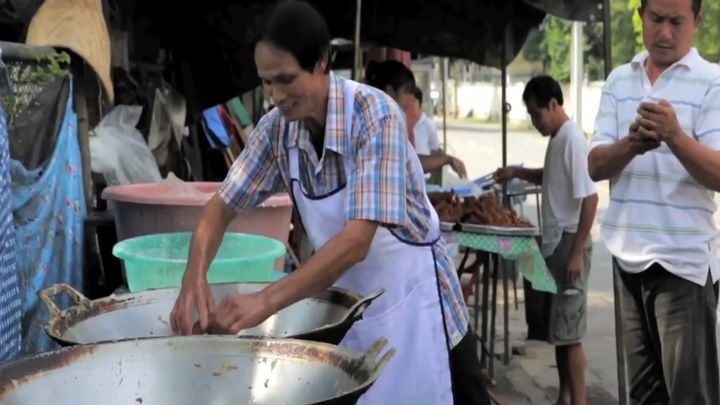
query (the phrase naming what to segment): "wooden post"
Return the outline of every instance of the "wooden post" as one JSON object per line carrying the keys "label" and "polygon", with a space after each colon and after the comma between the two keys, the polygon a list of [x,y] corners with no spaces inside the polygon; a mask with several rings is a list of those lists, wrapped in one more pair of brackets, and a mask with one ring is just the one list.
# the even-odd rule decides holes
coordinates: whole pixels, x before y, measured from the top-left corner
{"label": "wooden post", "polygon": [[361,42],[361,32],[362,0],[356,0],[356,5],[354,39],[353,43],[354,49],[354,60],[352,72],[352,76],[353,80],[360,81],[362,77],[363,73],[362,53]]}
{"label": "wooden post", "polygon": [[89,134],[90,130],[89,126],[88,101],[88,96],[87,92],[89,87],[86,82],[90,76],[86,73],[86,64],[81,58],[77,58],[73,64],[73,73],[74,81],[73,93],[75,110],[77,115],[77,136],[81,154],[83,182],[86,204],[88,212],[93,211],[94,205],[94,199],[91,172],[91,160],[89,148]]}

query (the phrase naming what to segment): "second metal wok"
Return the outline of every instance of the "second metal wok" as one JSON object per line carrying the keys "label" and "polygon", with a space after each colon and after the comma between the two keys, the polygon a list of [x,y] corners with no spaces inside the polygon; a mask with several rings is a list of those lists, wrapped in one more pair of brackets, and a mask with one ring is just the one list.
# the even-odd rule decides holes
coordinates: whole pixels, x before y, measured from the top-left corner
{"label": "second metal wok", "polygon": [[[47,306],[51,316],[45,329],[47,334],[61,345],[88,344],[139,338],[173,336],[168,317],[179,293],[179,288],[160,289],[111,296],[96,300],[89,300],[76,290],[65,284],[59,284],[39,292],[40,298]],[[340,288],[330,288],[323,292],[302,300],[278,312],[256,327],[241,331],[238,335],[242,336],[304,339],[338,345],[354,322],[361,318],[364,311],[384,291],[380,289],[364,297]],[[214,299],[219,302],[226,294],[256,292],[265,287],[268,283],[233,283],[211,285]],[[51,298],[62,292],[68,294],[77,304],[64,310],[59,309]]]}
{"label": "second metal wok", "polygon": [[0,403],[7,405],[47,404],[95,405],[164,404],[185,405],[208,404],[247,404],[304,405],[308,404],[339,405],[355,404],[360,396],[372,386],[394,353],[392,348],[376,360],[388,340],[382,338],[361,354],[328,344],[290,339],[257,339],[222,336],[186,336],[180,337],[143,339],[93,345],[75,346],[26,358],[0,366]]}

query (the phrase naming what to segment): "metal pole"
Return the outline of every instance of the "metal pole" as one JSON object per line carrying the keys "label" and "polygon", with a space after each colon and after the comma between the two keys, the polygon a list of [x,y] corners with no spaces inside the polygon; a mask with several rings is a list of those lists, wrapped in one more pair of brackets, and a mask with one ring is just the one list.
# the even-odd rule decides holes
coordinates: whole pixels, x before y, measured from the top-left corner
{"label": "metal pole", "polygon": [[356,16],[355,20],[354,45],[354,54],[353,77],[354,80],[358,81],[361,79],[362,71],[362,64],[361,60],[362,56],[361,51],[361,20],[362,4],[362,0],[356,0]]}
{"label": "metal pole", "polygon": [[[441,67],[442,79],[443,113],[443,149],[446,154],[447,152],[447,86],[448,64],[448,59],[443,57]],[[440,184],[442,185],[444,181],[444,171],[440,168],[439,180]]]}
{"label": "metal pole", "polygon": [[74,103],[77,116],[77,136],[81,154],[83,182],[84,191],[86,203],[86,208],[88,212],[94,211],[94,200],[92,181],[91,164],[91,160],[89,144],[89,134],[90,128],[88,106],[88,84],[89,76],[93,74],[87,70],[85,62],[78,57],[74,64],[76,77],[74,91]]}
{"label": "metal pole", "polygon": [[38,62],[40,58],[57,54],[56,50],[54,48],[45,46],[34,46],[18,43],[0,41],[0,49],[2,49],[2,56],[7,60],[14,60],[24,62]]}
{"label": "metal pole", "polygon": [[[618,397],[620,405],[625,405],[629,403],[626,381],[625,356],[624,339],[622,332],[621,311],[621,304],[620,297],[618,268],[613,258],[613,283],[614,305],[616,348],[617,371],[618,385]],[[608,77],[612,69],[612,50],[611,19],[610,0],[603,0],[603,20],[604,54],[604,63],[605,77]],[[612,190],[612,182],[610,182],[610,187]]]}
{"label": "metal pole", "polygon": [[584,24],[581,22],[572,22],[572,56],[571,79],[571,90],[572,94],[574,119],[578,126],[582,127],[582,102],[581,98],[584,74],[583,51],[583,28]]}
{"label": "metal pole", "polygon": [[605,76],[607,77],[610,73],[612,69],[612,49],[611,26],[610,0],[603,0],[603,18],[604,50],[604,64]]}
{"label": "metal pole", "polygon": [[508,365],[510,361],[510,342],[509,319],[509,296],[508,273],[509,269],[508,262],[504,259],[501,258],[501,267],[503,282],[503,339],[504,347],[503,364]]}
{"label": "metal pole", "polygon": [[[503,2],[503,18],[504,22],[502,36],[500,62],[501,60],[502,104],[502,149],[503,167],[507,167],[507,124],[509,108],[507,101],[507,31],[508,27],[505,25],[508,20],[508,1]],[[503,361],[505,365],[509,364],[509,315],[508,292],[507,267],[506,261],[498,255],[501,266],[503,281],[503,296],[504,300],[503,311],[504,320],[503,325],[504,356]],[[507,206],[509,206],[508,190],[506,182],[503,186],[503,203]],[[497,272],[494,286],[495,288],[497,281]],[[495,301],[494,305],[498,305]]]}
{"label": "metal pole", "polygon": [[[507,62],[506,58],[507,48],[507,29],[504,25],[502,34],[501,43],[500,64],[501,62],[501,124],[502,128],[501,132],[502,140],[502,167],[507,167],[507,123],[509,107],[507,101]],[[508,190],[507,183],[504,183],[502,189],[502,200],[504,205],[509,206],[509,200],[507,194]],[[507,21],[507,2],[503,2],[504,16],[505,21]]]}
{"label": "metal pole", "polygon": [[447,95],[446,97],[447,89],[448,60],[447,58],[443,58],[441,67],[442,81],[443,107],[443,144],[444,152],[447,152]]}

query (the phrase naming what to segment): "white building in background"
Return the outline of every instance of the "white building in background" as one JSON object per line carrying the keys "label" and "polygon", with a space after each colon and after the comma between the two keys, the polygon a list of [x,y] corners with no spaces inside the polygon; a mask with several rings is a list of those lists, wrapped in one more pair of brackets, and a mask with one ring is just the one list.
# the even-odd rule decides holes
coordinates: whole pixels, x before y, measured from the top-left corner
{"label": "white building in background", "polygon": [[[468,118],[480,121],[499,122],[501,115],[501,79],[499,70],[480,66],[471,62],[463,61],[454,61],[451,65],[447,82],[447,98],[448,118]],[[532,76],[543,73],[542,65],[535,63],[530,63],[518,58],[508,67],[508,77],[507,100],[511,107],[509,122],[514,125],[531,126],[522,98],[525,84]],[[442,115],[442,84],[440,72],[440,58],[428,58],[413,62],[413,68],[419,85],[426,96],[424,105],[426,112],[433,113],[437,116]],[[586,82],[582,85],[581,120],[585,133],[592,133],[594,123],[604,82]],[[572,94],[570,85],[563,85],[565,105],[570,115],[574,117]]]}

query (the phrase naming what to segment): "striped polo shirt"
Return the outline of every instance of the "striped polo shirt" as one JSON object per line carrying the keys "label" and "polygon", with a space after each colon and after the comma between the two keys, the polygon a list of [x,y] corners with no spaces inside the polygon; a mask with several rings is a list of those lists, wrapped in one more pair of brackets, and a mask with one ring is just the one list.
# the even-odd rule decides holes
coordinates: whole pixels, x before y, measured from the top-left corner
{"label": "striped polo shirt", "polygon": [[[715,211],[714,192],[704,187],[691,176],[664,142],[659,148],[634,158],[618,176],[611,179],[610,203],[601,224],[601,237],[622,268],[631,274],[643,271],[656,262],[673,274],[700,285],[705,285],[710,268],[713,281],[718,281],[718,261],[715,246],[717,232],[713,217]],[[713,150],[720,150],[720,66],[705,61],[694,47],[686,56],[663,72],[652,85],[643,65],[648,56],[647,51],[639,54],[628,64],[619,67],[610,74],[604,88],[591,147],[611,144],[628,135],[630,126],[638,116],[637,109],[642,101],[665,99],[673,105],[680,124],[687,135]]]}

